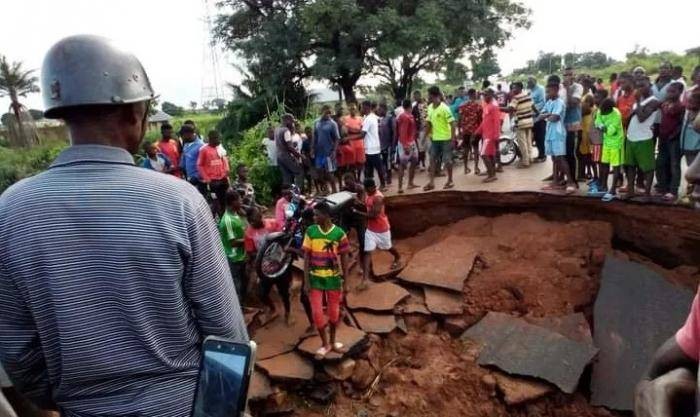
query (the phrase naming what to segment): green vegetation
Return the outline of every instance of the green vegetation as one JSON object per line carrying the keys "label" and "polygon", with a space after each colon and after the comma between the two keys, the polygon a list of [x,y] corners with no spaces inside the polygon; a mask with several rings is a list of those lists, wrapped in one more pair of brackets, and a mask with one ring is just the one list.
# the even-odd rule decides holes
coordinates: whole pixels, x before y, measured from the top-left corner
{"label": "green vegetation", "polygon": [[546,53],[541,51],[537,58],[528,61],[525,67],[514,70],[508,79],[519,79],[531,75],[544,79],[550,74],[562,72],[563,67],[570,66],[575,67],[577,72],[588,74],[608,82],[610,74],[629,71],[638,66],[644,67],[649,75],[654,75],[662,62],[667,61],[676,66],[683,66],[683,74],[689,79],[694,67],[700,64],[700,55],[690,52],[683,55],[667,51],[651,53],[645,48],[638,48],[634,51],[627,53],[624,61],[615,61],[602,52],[569,53],[562,55],[550,52]]}
{"label": "green vegetation", "polygon": [[14,183],[20,180],[36,174],[46,169],[56,157],[67,145],[67,141],[59,140],[54,140],[27,148],[11,148],[0,146],[0,193]]}

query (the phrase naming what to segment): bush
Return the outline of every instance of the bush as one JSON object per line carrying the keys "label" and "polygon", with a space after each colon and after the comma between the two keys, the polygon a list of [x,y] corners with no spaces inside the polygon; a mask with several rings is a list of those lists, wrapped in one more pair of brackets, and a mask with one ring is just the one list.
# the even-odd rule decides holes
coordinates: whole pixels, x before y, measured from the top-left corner
{"label": "bush", "polygon": [[40,145],[29,148],[12,148],[0,147],[0,194],[14,183],[28,177],[36,174],[48,168],[48,167],[63,149],[68,146],[68,142],[63,140],[53,140]]}

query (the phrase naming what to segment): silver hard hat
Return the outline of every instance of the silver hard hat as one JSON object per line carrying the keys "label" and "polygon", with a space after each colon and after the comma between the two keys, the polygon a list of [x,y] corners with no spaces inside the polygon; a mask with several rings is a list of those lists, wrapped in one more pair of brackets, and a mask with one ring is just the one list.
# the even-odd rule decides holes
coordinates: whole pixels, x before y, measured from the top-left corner
{"label": "silver hard hat", "polygon": [[51,48],[44,59],[41,76],[42,92],[45,109],[45,118],[60,118],[62,109],[73,106],[121,104],[134,103],[153,99],[155,95],[147,75],[140,61],[132,54],[119,48],[110,40],[99,36],[89,35],[77,35],[62,39]]}

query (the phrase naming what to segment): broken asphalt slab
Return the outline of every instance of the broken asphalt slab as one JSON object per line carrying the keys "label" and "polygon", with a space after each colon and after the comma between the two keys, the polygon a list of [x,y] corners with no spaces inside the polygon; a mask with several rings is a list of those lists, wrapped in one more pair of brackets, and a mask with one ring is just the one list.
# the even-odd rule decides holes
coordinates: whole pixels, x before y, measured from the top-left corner
{"label": "broken asphalt slab", "polygon": [[566,337],[575,341],[593,344],[593,340],[590,327],[583,313],[573,313],[563,316],[531,317],[522,317],[529,323],[546,328],[561,334]]}
{"label": "broken asphalt slab", "polygon": [[397,323],[394,314],[376,314],[360,311],[356,312],[352,313],[362,330],[369,333],[386,334],[396,329]]}
{"label": "broken asphalt slab", "polygon": [[450,236],[445,239],[417,252],[403,271],[399,274],[399,278],[404,281],[415,284],[427,285],[462,292],[464,283],[473,267],[478,251],[472,247],[474,239],[457,236]]}
{"label": "broken asphalt slab", "polygon": [[301,307],[299,303],[293,303],[293,309],[292,313],[296,320],[293,326],[288,326],[282,316],[279,316],[265,326],[256,330],[253,339],[257,344],[257,349],[256,356],[257,360],[263,360],[292,351],[297,345],[304,334],[308,323]]}
{"label": "broken asphalt slab", "polygon": [[574,341],[558,333],[539,326],[529,324],[525,320],[501,313],[489,312],[483,319],[464,333],[461,338],[476,341],[483,346],[477,361],[479,365],[494,366],[510,374],[535,377],[552,383],[566,393],[572,393],[576,390],[580,377],[586,366],[597,353],[597,349],[590,344]]}
{"label": "broken asphalt slab", "polygon": [[314,375],[314,368],[312,362],[296,352],[291,352],[258,362],[256,365],[267,374],[270,379],[284,381],[307,381],[312,379]]}
{"label": "broken asphalt slab", "polygon": [[258,401],[266,399],[273,393],[272,388],[270,384],[269,378],[263,373],[256,369],[253,373],[250,384],[248,392],[248,399],[251,401]]}
{"label": "broken asphalt slab", "polygon": [[371,251],[372,261],[372,268],[373,276],[378,280],[387,280],[395,277],[404,269],[405,265],[402,260],[399,263],[398,268],[391,268],[394,260],[393,255],[386,251]]}
{"label": "broken asphalt slab", "polygon": [[426,304],[429,311],[436,314],[447,315],[453,315],[462,314],[464,306],[463,305],[463,294],[461,292],[450,291],[438,288],[424,287]]}
{"label": "broken asphalt slab", "polygon": [[[344,325],[340,325],[337,330],[336,339],[339,343],[340,341],[349,352],[344,355],[334,352],[330,352],[325,356],[325,360],[333,361],[334,360],[338,360],[351,353],[355,347],[359,346],[366,338],[366,334],[364,331]],[[317,335],[306,339],[298,346],[298,350],[304,354],[313,357],[322,344],[320,337]]]}
{"label": "broken asphalt slab", "polygon": [[410,295],[403,287],[389,282],[384,282],[376,284],[372,283],[366,290],[350,292],[346,296],[346,300],[348,308],[353,309],[364,309],[378,311],[392,311],[395,305]]}
{"label": "broken asphalt slab", "polygon": [[656,350],[684,324],[693,300],[693,293],[668,281],[652,270],[638,263],[618,259],[608,256],[603,267],[600,290],[594,306],[594,341],[600,349],[600,354],[594,364],[591,382],[591,404],[618,410],[629,410],[633,409],[634,389],[650,362]]}

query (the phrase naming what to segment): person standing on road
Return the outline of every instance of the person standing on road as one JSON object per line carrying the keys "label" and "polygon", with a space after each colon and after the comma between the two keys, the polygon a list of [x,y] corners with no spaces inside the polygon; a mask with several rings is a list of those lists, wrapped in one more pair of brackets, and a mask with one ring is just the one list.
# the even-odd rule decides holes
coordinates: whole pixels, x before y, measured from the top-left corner
{"label": "person standing on road", "polygon": [[293,146],[292,136],[295,120],[293,115],[285,113],[282,117],[282,124],[275,130],[275,141],[277,153],[277,161],[283,177],[283,183],[288,185],[295,184],[300,190],[303,189],[304,175],[303,168],[301,164],[301,153]]}
{"label": "person standing on road", "polygon": [[492,182],[497,180],[496,173],[496,158],[499,138],[501,128],[500,109],[495,101],[494,94],[492,89],[487,89],[482,92],[484,100],[482,121],[475,133],[482,137],[482,145],[481,156],[486,167],[486,177],[482,182],[487,183]]}
{"label": "person standing on road", "polygon": [[670,202],[677,201],[681,177],[681,142],[680,137],[682,129],[685,109],[680,100],[684,86],[680,83],[674,82],[668,87],[666,101],[661,103],[660,110],[662,115],[659,130],[658,156],[656,162],[657,190],[664,195],[664,199]]}
{"label": "person standing on road", "polygon": [[636,193],[635,180],[638,173],[643,175],[644,192],[646,197],[650,196],[654,174],[655,162],[655,148],[653,139],[654,133],[654,124],[659,113],[660,101],[652,95],[649,81],[646,77],[638,79],[636,83],[638,99],[633,108],[627,131],[627,141],[625,149],[624,163],[626,167],[628,182],[627,197],[631,199]]}
{"label": "person standing on road", "polygon": [[203,339],[210,334],[245,342],[249,338],[219,235],[205,200],[190,183],[135,166],[133,158],[146,131],[150,102],[155,98],[148,77],[138,59],[102,37],[81,35],[63,39],[50,49],[44,61],[41,78],[46,117],[65,120],[72,145],[62,152],[46,171],[12,185],[0,198],[0,335],[0,361],[20,392],[41,408],[53,408],[65,416],[114,416],[189,417],[195,392]]}
{"label": "person standing on road", "polygon": [[414,183],[415,171],[418,164],[418,150],[416,138],[417,134],[415,120],[411,112],[411,104],[410,100],[404,100],[402,104],[404,111],[397,117],[397,151],[399,162],[398,185],[398,193],[401,194],[404,192],[403,188],[404,172],[407,166],[409,171],[408,178],[408,190],[418,188]]}
{"label": "person standing on road", "polygon": [[537,117],[543,110],[546,101],[544,88],[537,84],[536,78],[531,76],[532,77],[528,77],[527,85],[532,99],[535,112],[534,116],[536,121],[533,126],[533,137],[538,151],[538,155],[534,162],[546,162],[545,149],[546,120]]}
{"label": "person standing on road", "polygon": [[381,146],[379,134],[379,119],[375,112],[375,104],[368,101],[364,101],[361,106],[361,110],[364,117],[361,134],[364,139],[365,161],[364,178],[373,178],[375,170],[377,172],[382,190],[386,191],[386,174],[382,163],[381,152]]}
{"label": "person standing on road", "polygon": [[426,153],[428,149],[429,143],[427,135],[427,108],[420,91],[416,90],[413,94],[412,114],[416,122],[417,136],[417,141],[419,156],[419,163],[421,166],[421,171],[426,170]]}
{"label": "person standing on road", "polygon": [[363,170],[365,166],[366,157],[366,153],[363,134],[362,135],[363,118],[358,114],[357,104],[351,103],[348,108],[349,114],[345,116],[341,119],[346,135],[343,140],[344,144],[341,148],[342,159],[347,168],[355,173],[357,179],[359,182]]}
{"label": "person standing on road", "polygon": [[566,152],[567,164],[571,172],[571,175],[574,180],[574,184],[578,187],[577,182],[584,178],[583,165],[580,160],[579,145],[581,141],[582,133],[582,115],[581,102],[584,92],[583,86],[575,81],[575,73],[573,68],[569,67],[564,70],[563,85],[566,90],[566,110],[564,118],[564,123],[567,131],[566,142]]}
{"label": "person standing on road", "polygon": [[463,103],[459,108],[459,122],[460,132],[463,142],[463,149],[464,171],[465,175],[471,172],[469,168],[470,155],[474,155],[474,169],[475,175],[480,175],[479,162],[479,146],[480,138],[475,132],[481,123],[483,111],[482,105],[478,99],[476,90],[472,88],[467,91],[468,100]]}
{"label": "person standing on road", "polygon": [[326,190],[329,183],[333,193],[337,191],[335,180],[333,174],[336,170],[336,160],[340,138],[339,128],[335,121],[331,118],[331,109],[329,105],[324,105],[321,110],[321,118],[315,122],[312,137],[312,151],[313,161],[316,173],[316,181],[319,183],[322,190]]}
{"label": "person standing on road", "polygon": [[430,104],[427,111],[428,131],[428,135],[431,139],[430,152],[431,161],[429,173],[430,177],[429,183],[424,187],[424,191],[429,191],[435,189],[434,179],[438,174],[441,168],[441,162],[445,166],[448,178],[443,188],[450,189],[454,187],[453,178],[453,164],[452,160],[453,152],[453,145],[456,140],[456,122],[449,107],[442,100],[442,94],[438,86],[433,86],[428,89]]}
{"label": "person standing on road", "polygon": [[523,90],[523,82],[514,82],[512,85],[512,99],[508,108],[510,113],[515,115],[516,133],[517,141],[520,152],[520,159],[519,168],[528,168],[531,163],[532,137],[533,121],[533,101],[529,94]]}
{"label": "person standing on road", "polygon": [[546,155],[551,156],[554,164],[554,171],[551,184],[542,188],[546,191],[557,190],[563,189],[558,178],[564,177],[567,184],[565,190],[567,194],[575,192],[574,181],[566,157],[567,153],[566,146],[567,131],[564,125],[564,115],[566,111],[566,106],[559,93],[560,87],[560,83],[555,80],[552,82],[548,83],[546,88],[547,100],[545,107],[538,117],[547,121],[545,143]]}

